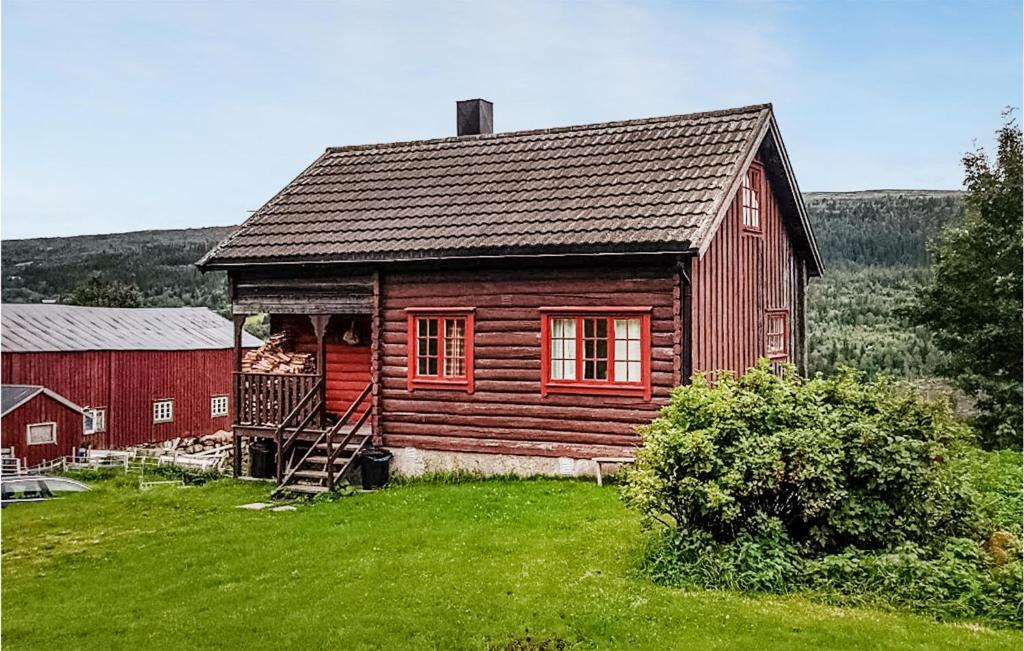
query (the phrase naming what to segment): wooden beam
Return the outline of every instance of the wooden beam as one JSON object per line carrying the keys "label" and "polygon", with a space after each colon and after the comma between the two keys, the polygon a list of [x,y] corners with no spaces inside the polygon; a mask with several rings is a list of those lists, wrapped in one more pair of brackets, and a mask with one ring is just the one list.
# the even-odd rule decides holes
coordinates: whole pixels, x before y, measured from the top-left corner
{"label": "wooden beam", "polygon": [[382,364],[381,359],[382,347],[381,343],[383,326],[381,292],[382,281],[380,272],[376,271],[373,275],[373,283],[372,292],[373,302],[370,325],[371,333],[370,345],[371,349],[371,406],[372,412],[371,419],[372,445],[380,445],[382,441],[380,409],[380,380]]}
{"label": "wooden beam", "polygon": [[317,341],[317,357],[316,361],[317,367],[317,372],[322,380],[320,392],[319,421],[319,426],[323,429],[325,422],[326,400],[326,340],[325,338],[327,326],[330,320],[330,315],[324,314],[309,315]]}
{"label": "wooden beam", "polygon": [[693,356],[692,352],[693,344],[693,326],[694,316],[692,306],[692,255],[687,255],[681,259],[677,269],[679,279],[682,283],[679,289],[681,294],[679,303],[681,324],[681,350],[680,354],[681,368],[681,384],[689,384],[693,373]]}
{"label": "wooden beam", "polygon": [[[233,372],[232,377],[233,389],[232,393],[233,399],[232,422],[237,425],[241,404],[241,396],[240,375],[242,364],[242,336],[246,315],[233,315]],[[234,449],[233,468],[233,476],[238,479],[242,471],[241,450],[241,438],[234,435],[233,440]]]}

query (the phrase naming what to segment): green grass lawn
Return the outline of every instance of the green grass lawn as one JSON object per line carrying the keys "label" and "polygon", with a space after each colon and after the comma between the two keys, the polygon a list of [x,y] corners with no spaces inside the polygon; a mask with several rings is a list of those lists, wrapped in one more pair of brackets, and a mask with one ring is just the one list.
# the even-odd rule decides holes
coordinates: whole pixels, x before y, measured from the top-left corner
{"label": "green grass lawn", "polygon": [[822,606],[802,598],[745,597],[735,594],[677,590],[655,586],[636,570],[644,540],[636,517],[621,506],[615,487],[559,480],[483,481],[448,485],[416,483],[279,513],[236,509],[236,505],[266,498],[268,486],[224,480],[196,488],[157,488],[144,492],[101,481],[98,490],[48,503],[19,505],[3,510],[3,647],[10,649],[181,649],[234,647],[240,649],[416,649],[563,648],[553,641],[564,641],[565,648],[753,649],[1021,649],[1020,633],[965,624],[942,624],[914,615]]}

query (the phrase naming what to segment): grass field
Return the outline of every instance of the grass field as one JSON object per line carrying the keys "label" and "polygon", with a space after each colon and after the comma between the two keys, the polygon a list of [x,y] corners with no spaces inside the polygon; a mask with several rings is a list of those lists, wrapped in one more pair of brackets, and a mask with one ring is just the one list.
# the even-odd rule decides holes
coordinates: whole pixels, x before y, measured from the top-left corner
{"label": "grass field", "polygon": [[19,505],[3,510],[3,648],[8,649],[181,649],[234,647],[240,649],[549,649],[572,648],[675,649],[1021,649],[1020,633],[966,624],[944,624],[908,614],[828,607],[800,598],[754,598],[725,593],[679,591],[654,585],[636,570],[644,539],[635,516],[621,507],[615,487],[556,480],[495,480],[450,484],[414,483],[284,512],[239,510],[236,505],[267,497],[267,486],[226,480],[195,488],[158,488],[143,492],[102,481],[95,491],[48,503]]}

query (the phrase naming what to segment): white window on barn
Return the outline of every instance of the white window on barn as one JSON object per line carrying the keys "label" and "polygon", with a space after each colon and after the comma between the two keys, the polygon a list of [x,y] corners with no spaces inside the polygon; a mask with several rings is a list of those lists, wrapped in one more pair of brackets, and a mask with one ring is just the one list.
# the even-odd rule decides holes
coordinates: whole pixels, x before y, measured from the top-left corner
{"label": "white window on barn", "polygon": [[228,396],[213,396],[211,399],[211,417],[215,418],[220,417],[228,416]]}
{"label": "white window on barn", "polygon": [[741,199],[743,226],[749,230],[761,230],[760,218],[761,196],[761,173],[759,169],[751,167],[743,179],[741,190]]}
{"label": "white window on barn", "polygon": [[83,413],[83,428],[84,434],[89,435],[106,431],[105,423],[106,409],[100,408],[86,408]]}
{"label": "white window on barn", "polygon": [[766,313],[765,344],[765,351],[767,356],[773,358],[787,357],[788,353],[788,310],[772,310]]}
{"label": "white window on barn", "polygon": [[41,423],[27,425],[27,445],[36,445],[55,444],[57,441],[57,425],[53,422]]}
{"label": "white window on barn", "polygon": [[158,423],[173,422],[173,399],[169,399],[165,400],[153,401],[153,422]]}

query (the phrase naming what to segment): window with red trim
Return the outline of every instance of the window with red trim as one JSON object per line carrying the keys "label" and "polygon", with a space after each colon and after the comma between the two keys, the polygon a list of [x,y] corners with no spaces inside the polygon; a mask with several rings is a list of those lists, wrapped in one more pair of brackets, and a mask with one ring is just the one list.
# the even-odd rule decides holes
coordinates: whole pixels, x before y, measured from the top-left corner
{"label": "window with red trim", "polygon": [[650,363],[650,307],[636,308],[589,308],[541,308],[542,378],[542,396],[551,393],[573,393],[615,395],[639,395],[649,400],[651,392]]}
{"label": "window with red trim", "polygon": [[408,390],[422,388],[459,389],[473,392],[473,312],[471,308],[411,308],[406,310],[408,322],[407,344],[409,353],[408,366]]}
{"label": "window with red trim", "polygon": [[751,166],[743,179],[741,190],[741,205],[743,225],[746,230],[760,231],[761,227],[760,217],[761,195],[761,169]]}
{"label": "window with red trim", "polygon": [[771,310],[766,313],[765,344],[766,356],[774,358],[779,358],[788,356],[788,310]]}

